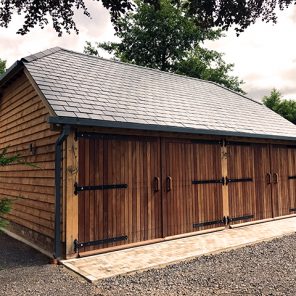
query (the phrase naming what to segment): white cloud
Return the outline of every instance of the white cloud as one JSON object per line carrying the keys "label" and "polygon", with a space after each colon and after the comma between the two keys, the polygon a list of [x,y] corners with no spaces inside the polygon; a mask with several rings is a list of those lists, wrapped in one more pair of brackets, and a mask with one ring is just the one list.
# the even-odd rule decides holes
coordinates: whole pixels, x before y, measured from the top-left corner
{"label": "white cloud", "polygon": [[8,28],[4,28],[0,27],[0,58],[7,60],[8,66],[15,62],[16,60],[28,55],[56,46],[82,52],[85,44],[85,40],[96,41],[104,41],[114,39],[114,33],[108,11],[97,2],[87,0],[86,4],[91,15],[91,18],[86,17],[82,12],[78,11],[75,15],[76,24],[80,32],[77,36],[74,31],[70,34],[64,33],[62,37],[59,37],[50,24],[43,29],[37,27],[31,30],[31,32],[23,36],[16,34],[16,31],[21,27],[23,19],[22,16],[14,15],[13,19]]}
{"label": "white cloud", "polygon": [[296,83],[292,76],[287,80],[285,76],[286,71],[296,71],[296,40],[293,35],[296,29],[296,8],[292,6],[288,9],[284,11],[278,12],[279,18],[277,24],[266,23],[258,22],[250,27],[237,38],[235,32],[231,29],[227,34],[227,36],[217,41],[207,44],[214,49],[225,53],[225,59],[229,62],[235,63],[234,74],[246,81],[244,88],[248,93],[256,98],[261,98],[264,89],[267,95],[273,87],[281,90],[284,96],[294,96],[296,100]]}
{"label": "white cloud", "polygon": [[[277,25],[275,25],[258,22],[250,27],[237,38],[234,30],[227,31],[227,36],[215,42],[207,42],[206,45],[221,52],[225,52],[225,61],[235,64],[234,73],[246,82],[244,86],[249,95],[257,99],[270,92],[273,87],[277,88],[287,97],[296,97],[296,80],[294,74],[296,74],[296,40],[293,35],[296,30],[296,7],[291,6],[290,8],[282,12],[278,12],[279,17]],[[51,47],[58,46],[82,52],[86,40],[93,41],[109,41],[115,39],[113,30],[108,11],[104,8],[96,1],[87,0],[86,4],[92,16],[91,20],[79,12],[75,14],[76,23],[80,31],[78,36],[74,32],[70,35],[66,34],[59,38],[52,27],[48,26],[43,30],[39,28],[34,28],[29,34],[22,36],[16,34],[17,29],[21,27],[22,17],[15,15],[8,29],[4,28],[0,28],[0,58],[8,60],[8,66],[22,57]]]}

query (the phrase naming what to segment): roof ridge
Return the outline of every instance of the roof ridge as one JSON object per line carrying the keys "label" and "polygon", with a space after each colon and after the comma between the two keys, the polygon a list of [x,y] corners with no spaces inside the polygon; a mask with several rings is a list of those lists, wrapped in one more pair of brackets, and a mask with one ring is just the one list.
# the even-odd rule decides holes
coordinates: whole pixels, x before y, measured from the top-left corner
{"label": "roof ridge", "polygon": [[159,73],[159,72],[165,75],[171,75],[179,77],[182,77],[186,79],[196,80],[201,82],[213,84],[227,90],[240,96],[257,104],[262,105],[263,105],[261,102],[251,98],[245,95],[235,91],[225,86],[213,81],[205,80],[198,78],[190,76],[168,72],[157,69],[152,68],[131,63],[124,62],[116,60],[109,59],[91,55],[87,55],[87,54],[67,49],[63,48],[59,49],[65,51],[72,53],[81,55],[105,61],[112,63],[117,63],[130,66],[148,70],[149,71],[155,71]]}
{"label": "roof ridge", "polygon": [[42,51],[36,53],[22,58],[21,61],[24,62],[31,62],[44,57],[52,54],[59,51],[64,50],[63,48],[59,47],[53,47],[46,50]]}

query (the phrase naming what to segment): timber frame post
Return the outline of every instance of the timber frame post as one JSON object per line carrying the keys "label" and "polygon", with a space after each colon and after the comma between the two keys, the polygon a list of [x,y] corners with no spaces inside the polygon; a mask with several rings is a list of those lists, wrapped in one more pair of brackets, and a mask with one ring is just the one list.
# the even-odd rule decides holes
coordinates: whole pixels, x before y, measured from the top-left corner
{"label": "timber frame post", "polygon": [[[228,175],[228,162],[227,164],[228,158],[228,151],[227,146],[225,142],[225,140],[223,140],[223,144],[221,147],[221,159],[222,175],[225,179]],[[229,217],[229,204],[228,187],[225,183],[223,187],[222,185],[222,190],[223,210],[223,214],[225,218],[226,226],[227,229],[229,226],[227,222],[227,217]]]}
{"label": "timber frame post", "polygon": [[74,186],[78,179],[78,141],[75,140],[75,133],[72,129],[65,143],[65,162],[64,172],[65,178],[64,189],[65,195],[64,199],[65,215],[65,252],[66,258],[71,258],[75,254],[74,249],[74,240],[78,238],[78,196],[74,194]]}
{"label": "timber frame post", "polygon": [[61,188],[62,180],[61,171],[62,151],[63,143],[67,138],[70,132],[70,127],[67,125],[63,127],[60,135],[56,141],[55,146],[55,204],[54,237],[54,251],[53,258],[59,260],[62,254],[61,247]]}

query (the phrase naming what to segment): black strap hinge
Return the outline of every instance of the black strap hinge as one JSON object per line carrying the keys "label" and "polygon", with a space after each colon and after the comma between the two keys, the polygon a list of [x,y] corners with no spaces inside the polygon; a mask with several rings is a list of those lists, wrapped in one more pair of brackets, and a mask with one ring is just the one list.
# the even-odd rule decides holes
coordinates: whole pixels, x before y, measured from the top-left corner
{"label": "black strap hinge", "polygon": [[128,188],[128,184],[117,184],[103,185],[85,186],[79,186],[76,182],[74,185],[74,194],[77,195],[79,191],[80,192],[84,191],[99,190],[117,189],[123,189]]}
{"label": "black strap hinge", "polygon": [[254,180],[251,178],[230,178],[226,177],[225,179],[225,183],[226,185],[230,183],[241,182],[251,182]]}
{"label": "black strap hinge", "polygon": [[225,223],[224,221],[224,217],[223,219],[211,221],[202,222],[198,223],[194,223],[193,226],[193,228],[208,226],[219,224],[223,224]]}
{"label": "black strap hinge", "polygon": [[92,246],[96,246],[104,244],[115,243],[115,242],[124,241],[128,239],[128,236],[124,235],[125,236],[122,236],[110,238],[103,239],[94,241],[84,242],[79,242],[76,238],[74,241],[74,251],[75,253],[79,253],[79,249],[82,248]]}
{"label": "black strap hinge", "polygon": [[192,183],[193,185],[202,184],[219,184],[219,183],[224,185],[225,179],[224,181],[224,177],[220,178],[222,179],[216,179],[200,180],[193,180]]}
{"label": "black strap hinge", "polygon": [[244,220],[246,220],[254,218],[254,215],[243,215],[245,216],[233,217],[227,217],[227,221],[228,223],[233,222]]}

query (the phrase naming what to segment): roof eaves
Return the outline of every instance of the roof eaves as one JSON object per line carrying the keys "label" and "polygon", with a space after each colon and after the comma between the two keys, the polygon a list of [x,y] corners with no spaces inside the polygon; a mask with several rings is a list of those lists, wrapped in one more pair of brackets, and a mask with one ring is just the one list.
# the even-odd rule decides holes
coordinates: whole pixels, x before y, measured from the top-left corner
{"label": "roof eaves", "polygon": [[63,125],[79,126],[96,127],[115,128],[130,129],[145,130],[163,132],[170,132],[187,133],[209,135],[226,136],[230,136],[250,138],[266,139],[279,140],[296,141],[296,136],[294,137],[275,135],[262,134],[258,134],[238,132],[234,132],[219,130],[212,130],[189,128],[185,127],[167,126],[147,124],[134,123],[113,121],[108,121],[92,119],[81,118],[75,117],[68,117],[50,116],[48,119],[48,123],[52,124]]}
{"label": "roof eaves", "polygon": [[12,66],[8,68],[4,74],[0,75],[0,89],[4,87],[5,86],[7,82],[9,82],[11,78],[17,74],[22,70],[24,66],[22,61],[18,60],[12,65]]}

